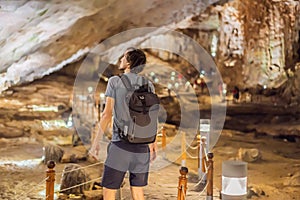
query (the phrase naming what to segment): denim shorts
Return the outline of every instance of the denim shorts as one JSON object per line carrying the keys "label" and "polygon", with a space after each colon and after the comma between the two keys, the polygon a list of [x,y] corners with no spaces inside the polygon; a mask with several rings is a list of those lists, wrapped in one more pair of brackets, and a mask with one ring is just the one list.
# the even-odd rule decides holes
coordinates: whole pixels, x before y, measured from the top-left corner
{"label": "denim shorts", "polygon": [[122,141],[117,142],[112,142],[108,147],[108,154],[105,162],[103,174],[102,179],[102,186],[106,188],[113,189],[119,189],[123,181],[125,175],[128,170],[129,172],[129,180],[131,186],[145,186],[148,184],[148,180],[150,157],[149,149],[148,145],[142,144],[132,144]]}

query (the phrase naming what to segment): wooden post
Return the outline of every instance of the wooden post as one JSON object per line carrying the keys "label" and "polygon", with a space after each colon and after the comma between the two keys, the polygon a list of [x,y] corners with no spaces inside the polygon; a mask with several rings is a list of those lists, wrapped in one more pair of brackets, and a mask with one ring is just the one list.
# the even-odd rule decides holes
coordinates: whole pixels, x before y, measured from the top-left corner
{"label": "wooden post", "polygon": [[185,200],[187,188],[187,178],[186,176],[188,172],[188,168],[184,167],[181,167],[180,172],[181,176],[179,176],[178,191],[177,200]]}
{"label": "wooden post", "polygon": [[185,167],[186,165],[186,157],[187,159],[186,150],[186,136],[185,132],[182,132],[181,147],[182,154],[181,157],[182,158],[181,161],[181,166]]}
{"label": "wooden post", "polygon": [[213,167],[214,169],[213,164],[213,153],[208,153],[207,155],[208,159],[207,166],[208,166],[207,179],[207,196],[206,200],[212,200],[213,198]]}
{"label": "wooden post", "polygon": [[55,162],[51,160],[47,162],[48,171],[47,169],[46,174],[46,179],[47,177],[46,184],[46,200],[54,200],[54,190],[55,176],[55,172],[54,168],[55,166]]}
{"label": "wooden post", "polygon": [[166,131],[165,127],[162,127],[161,134],[162,132],[162,146],[163,156],[165,159],[166,155]]}

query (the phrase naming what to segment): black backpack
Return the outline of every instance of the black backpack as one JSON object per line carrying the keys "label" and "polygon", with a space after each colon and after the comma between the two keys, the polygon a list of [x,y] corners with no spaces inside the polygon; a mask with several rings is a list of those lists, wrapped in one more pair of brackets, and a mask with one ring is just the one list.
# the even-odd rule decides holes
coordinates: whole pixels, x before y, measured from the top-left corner
{"label": "black backpack", "polygon": [[143,144],[153,143],[156,140],[159,107],[160,102],[158,96],[152,92],[148,84],[148,80],[142,77],[142,86],[138,86],[137,88],[132,86],[129,79],[126,75],[121,75],[120,77],[127,91],[125,98],[125,101],[128,107],[128,112],[129,119],[121,119],[123,126],[118,128],[120,138],[130,143]]}

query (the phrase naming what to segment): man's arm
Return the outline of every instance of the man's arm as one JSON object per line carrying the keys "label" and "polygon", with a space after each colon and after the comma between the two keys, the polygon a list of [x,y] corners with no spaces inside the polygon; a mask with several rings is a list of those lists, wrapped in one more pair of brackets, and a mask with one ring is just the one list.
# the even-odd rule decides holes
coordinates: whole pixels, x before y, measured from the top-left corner
{"label": "man's arm", "polygon": [[102,113],[100,121],[100,126],[98,131],[95,136],[94,140],[92,141],[92,145],[90,150],[89,152],[93,157],[97,158],[99,151],[99,142],[104,132],[107,128],[112,118],[112,114],[114,106],[114,99],[111,97],[106,97],[106,105],[103,112]]}
{"label": "man's arm", "polygon": [[149,144],[148,147],[149,145],[150,155],[150,161],[154,161],[156,159],[157,155],[158,147],[157,146],[157,142],[156,141],[154,142]]}

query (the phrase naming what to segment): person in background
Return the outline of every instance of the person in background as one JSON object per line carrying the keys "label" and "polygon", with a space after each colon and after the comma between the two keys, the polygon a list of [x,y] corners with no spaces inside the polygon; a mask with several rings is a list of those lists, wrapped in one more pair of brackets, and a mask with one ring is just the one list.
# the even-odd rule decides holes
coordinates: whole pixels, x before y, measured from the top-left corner
{"label": "person in background", "polygon": [[240,96],[240,91],[238,87],[236,86],[235,86],[232,92],[233,94],[233,103],[238,103]]}

